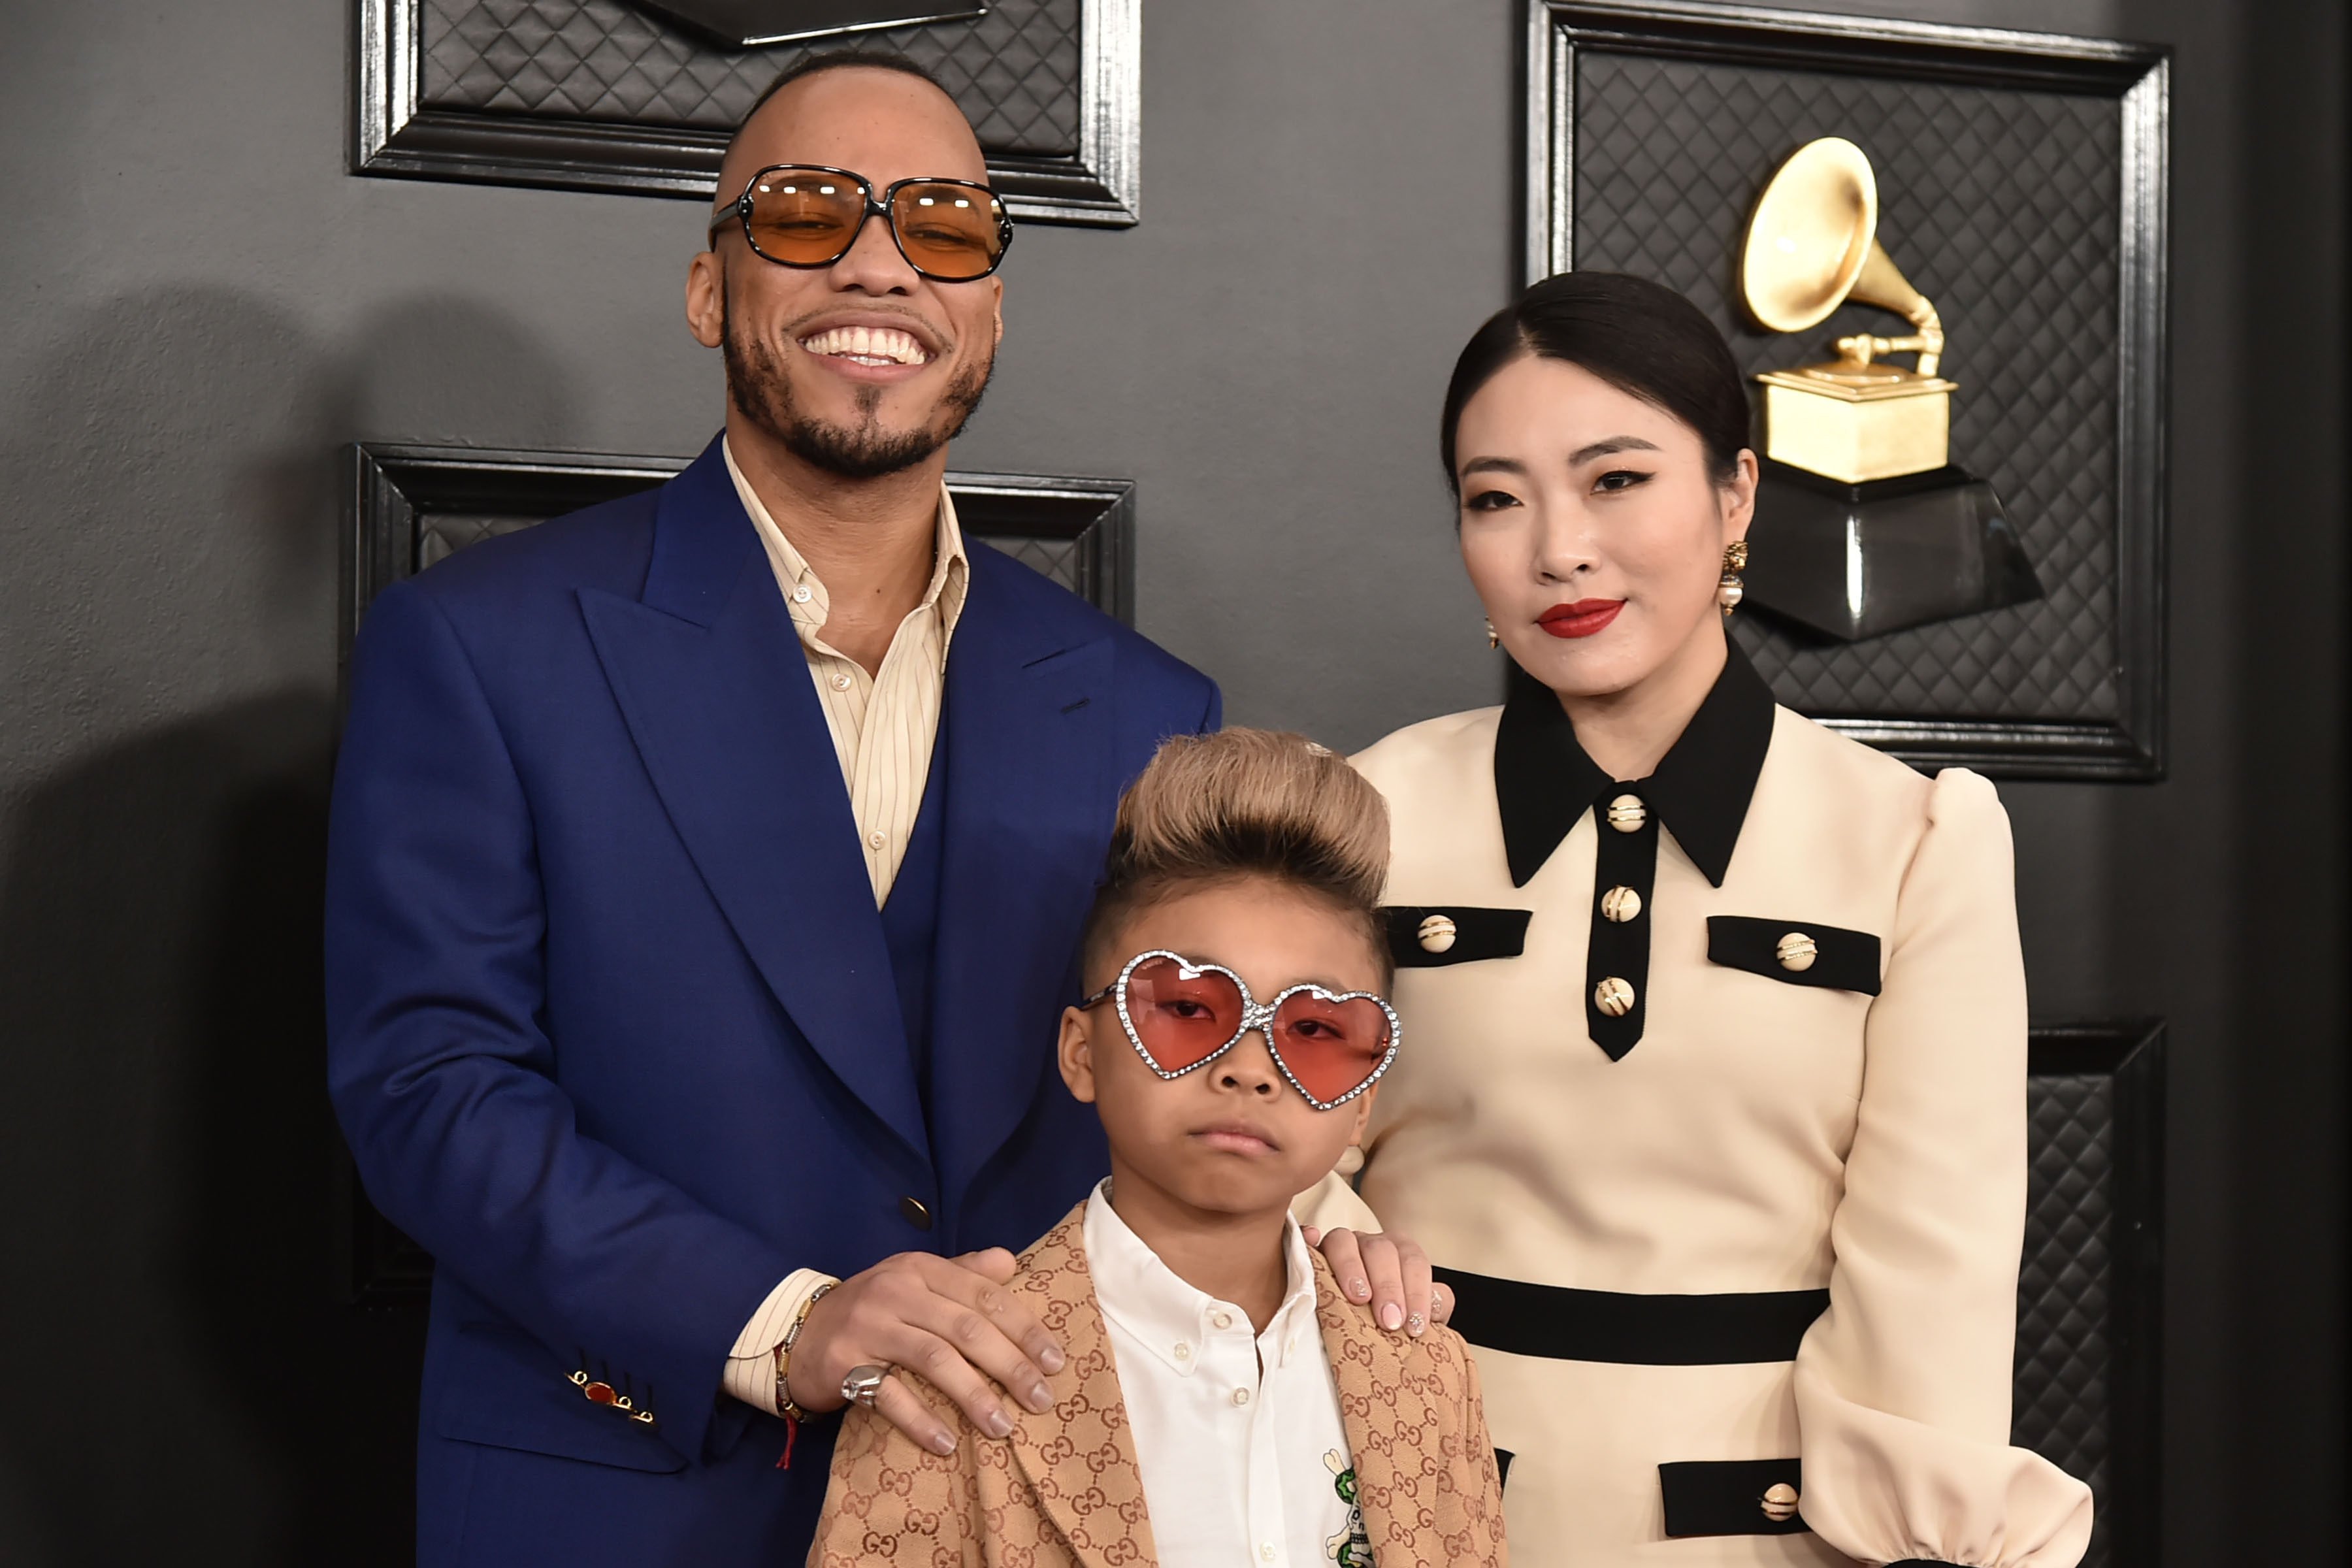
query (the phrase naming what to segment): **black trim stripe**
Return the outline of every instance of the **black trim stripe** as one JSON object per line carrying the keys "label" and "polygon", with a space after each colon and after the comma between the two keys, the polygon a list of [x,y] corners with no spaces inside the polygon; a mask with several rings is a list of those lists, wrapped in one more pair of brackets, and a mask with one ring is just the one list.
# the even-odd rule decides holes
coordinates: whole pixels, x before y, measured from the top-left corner
{"label": "black trim stripe", "polygon": [[[1521,956],[1532,911],[1521,909],[1500,909],[1453,905],[1416,906],[1391,905],[1381,908],[1393,963],[1397,968],[1441,967],[1465,963]],[[1428,917],[1440,914],[1455,921],[1455,941],[1443,952],[1433,952],[1422,946],[1418,929]]]}
{"label": "black trim stripe", "polygon": [[[1874,997],[1881,991],[1880,939],[1873,934],[1805,921],[1711,915],[1706,918],[1709,962],[1791,984],[1849,991]],[[1803,970],[1790,970],[1779,962],[1777,947],[1784,936],[1799,933],[1812,938],[1818,952],[1813,964]]]}
{"label": "black trim stripe", "polygon": [[1449,1325],[1474,1345],[1510,1353],[1554,1359],[1638,1365],[1703,1365],[1793,1361],[1803,1333],[1828,1305],[1827,1289],[1700,1295],[1629,1294],[1545,1286],[1437,1268],[1433,1277],[1454,1289],[1456,1305]]}
{"label": "black trim stripe", "polygon": [[1663,1463],[1658,1465],[1664,1509],[1664,1533],[1669,1537],[1794,1534],[1810,1530],[1800,1515],[1778,1521],[1764,1511],[1763,1494],[1774,1484],[1785,1484],[1801,1492],[1801,1462],[1794,1458],[1779,1459]]}

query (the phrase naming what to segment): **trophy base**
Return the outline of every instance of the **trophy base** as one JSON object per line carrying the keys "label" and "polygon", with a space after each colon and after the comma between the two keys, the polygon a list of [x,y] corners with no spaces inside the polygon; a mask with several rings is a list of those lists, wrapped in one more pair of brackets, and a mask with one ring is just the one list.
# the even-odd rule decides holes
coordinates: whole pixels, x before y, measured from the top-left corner
{"label": "trophy base", "polygon": [[2044,592],[1990,484],[1956,467],[1869,483],[1847,484],[1769,459],[1763,464],[1751,533],[1751,563],[1745,574],[1746,601],[1834,640],[1848,642],[2039,599]]}
{"label": "trophy base", "polygon": [[1940,471],[1948,465],[1949,405],[1958,384],[1880,363],[1853,364],[1841,362],[1793,371],[1761,373],[1767,458],[1851,485]]}

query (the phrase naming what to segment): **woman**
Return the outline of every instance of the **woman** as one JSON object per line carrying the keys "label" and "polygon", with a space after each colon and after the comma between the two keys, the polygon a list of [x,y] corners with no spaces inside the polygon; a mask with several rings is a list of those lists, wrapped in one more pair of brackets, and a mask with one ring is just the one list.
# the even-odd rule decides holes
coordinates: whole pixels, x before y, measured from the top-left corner
{"label": "woman", "polygon": [[[1390,909],[1399,1007],[1414,1044],[1392,1071],[1366,1142],[1359,1191],[1384,1226],[1419,1237],[1458,1299],[1452,1322],[1478,1351],[1515,1559],[1524,1564],[1944,1563],[1979,1568],[2070,1568],[2089,1539],[2088,1489],[2006,1438],[2025,1183],[2025,998],[2005,815],[1990,784],[1962,769],[1927,777],[1779,708],[1727,634],[1758,481],[1743,386],[1722,337],[1687,300],[1633,277],[1572,273],[1543,281],[1483,327],[1460,357],[1444,405],[1441,448],[1457,499],[1462,558],[1513,670],[1506,705],[1429,721],[1392,734],[1356,759],[1394,814]],[[1330,1201],[1310,1217],[1380,1228]]]}

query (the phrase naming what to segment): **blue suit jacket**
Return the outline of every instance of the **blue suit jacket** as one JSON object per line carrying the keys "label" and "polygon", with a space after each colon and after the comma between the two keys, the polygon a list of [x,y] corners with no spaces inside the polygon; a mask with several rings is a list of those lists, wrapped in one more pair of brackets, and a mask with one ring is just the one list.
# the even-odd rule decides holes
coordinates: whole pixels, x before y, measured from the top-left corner
{"label": "blue suit jacket", "polygon": [[[1121,790],[1164,736],[1215,727],[1220,699],[1209,680],[1031,571],[973,542],[968,595],[947,664],[945,831],[932,985],[931,1083],[920,1086],[835,754],[786,607],[716,446],[661,489],[475,546],[378,598],[358,644],[333,807],[327,921],[331,1090],[371,1197],[437,1258],[420,1430],[419,1562],[434,1565],[797,1563],[826,1481],[830,1423],[802,1433],[790,1469],[777,1470],[784,1426],[719,1394],[724,1359],[759,1302],[794,1267],[847,1275],[898,1251],[1025,1245],[1077,1201],[1107,1165],[1098,1126],[1050,1070],[1057,1010],[1076,995],[1076,942]],[[651,1425],[583,1397],[574,1370],[626,1393]],[[909,1197],[935,1216],[923,1231],[901,1209]]]}

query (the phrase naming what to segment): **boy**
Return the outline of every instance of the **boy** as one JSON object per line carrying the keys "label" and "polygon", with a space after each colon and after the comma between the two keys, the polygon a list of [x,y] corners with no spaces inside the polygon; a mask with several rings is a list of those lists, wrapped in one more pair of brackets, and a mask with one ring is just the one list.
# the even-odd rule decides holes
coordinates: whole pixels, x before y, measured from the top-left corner
{"label": "boy", "polygon": [[[853,1371],[857,1400],[841,1432],[812,1564],[894,1563],[1238,1565],[1505,1563],[1499,1482],[1471,1360],[1450,1330],[1410,1339],[1382,1333],[1348,1303],[1288,1215],[1293,1196],[1316,1184],[1359,1137],[1402,1034],[1381,994],[1392,974],[1377,905],[1388,854],[1386,811],[1377,793],[1338,757],[1296,736],[1233,730],[1167,742],[1124,798],[1082,952],[1088,996],[1063,1016],[1057,1061],[1071,1093],[1097,1109],[1110,1145],[1111,1179],[1024,1255],[1009,1288],[1066,1346],[1048,1414],[1018,1413],[1002,1433],[981,1433],[908,1368]],[[919,1400],[961,1435],[947,1456],[922,1449],[882,1416],[903,1400]]]}

